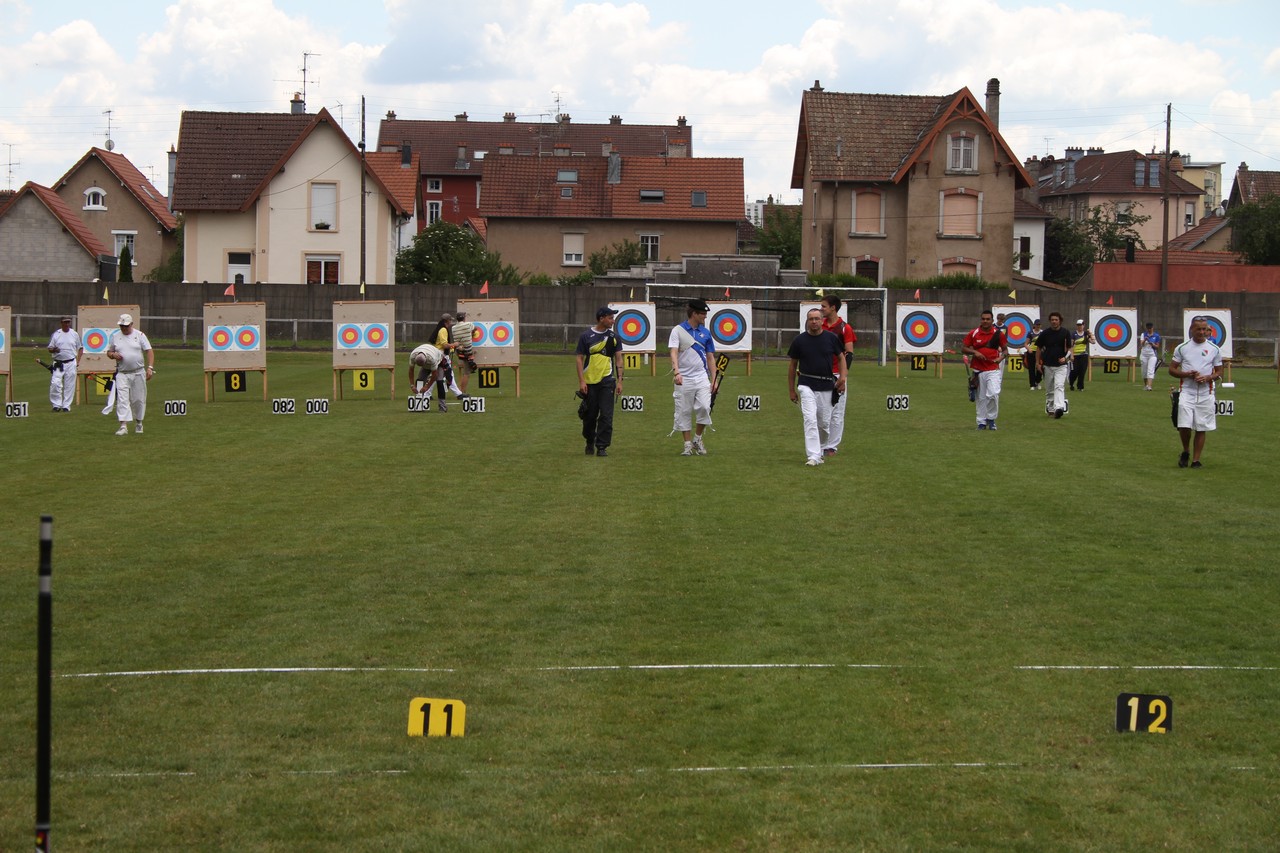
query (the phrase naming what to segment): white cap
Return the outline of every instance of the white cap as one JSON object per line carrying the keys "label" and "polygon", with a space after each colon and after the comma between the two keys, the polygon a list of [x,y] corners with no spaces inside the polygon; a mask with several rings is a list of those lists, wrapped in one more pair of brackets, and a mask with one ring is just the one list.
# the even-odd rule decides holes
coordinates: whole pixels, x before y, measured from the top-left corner
{"label": "white cap", "polygon": [[131,326],[133,323],[133,319],[131,315],[126,313],[120,315],[118,325],[125,326]]}

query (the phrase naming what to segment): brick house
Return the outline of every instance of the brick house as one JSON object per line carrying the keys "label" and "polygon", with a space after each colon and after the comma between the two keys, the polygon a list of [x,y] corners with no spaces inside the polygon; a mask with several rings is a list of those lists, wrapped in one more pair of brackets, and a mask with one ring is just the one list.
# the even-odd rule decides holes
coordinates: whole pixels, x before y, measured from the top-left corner
{"label": "brick house", "polygon": [[485,178],[478,211],[483,220],[481,233],[489,249],[522,271],[562,278],[582,272],[591,254],[627,240],[640,244],[650,262],[677,259],[686,254],[734,254],[737,250],[739,224],[744,218],[743,162],[740,158],[630,157],[613,152],[605,156],[573,156],[566,150],[558,156],[522,156],[505,147],[486,158]]}
{"label": "brick house", "polygon": [[51,187],[118,259],[125,246],[129,247],[133,262],[133,279],[138,279],[165,261],[178,247],[177,234],[178,220],[169,209],[168,200],[124,155],[94,146]]}
{"label": "brick house", "polygon": [[506,113],[502,121],[473,121],[463,112],[450,121],[399,119],[393,111],[379,124],[379,151],[400,151],[406,147],[421,161],[422,207],[419,218],[419,230],[440,219],[460,226],[479,214],[481,185],[489,156],[503,150],[520,156],[548,156],[565,151],[571,156],[593,156],[605,151],[615,151],[628,156],[663,156],[675,147],[685,156],[692,156],[693,129],[682,116],[673,125],[627,125],[617,114],[606,124],[574,123],[568,114],[560,114],[552,120],[519,121],[514,113]]}
{"label": "brick house", "polygon": [[942,97],[827,92],[817,83],[802,96],[791,187],[803,191],[801,264],[811,273],[854,273],[881,283],[892,277],[921,278],[961,271],[1003,284],[1011,281],[1014,238],[1014,198],[1017,190],[1031,186],[1030,178],[998,130],[999,81],[989,83],[985,110],[966,87]]}
{"label": "brick house", "polygon": [[28,181],[0,207],[0,280],[86,281],[99,279],[102,261],[112,259],[112,249],[98,237],[54,190]]}

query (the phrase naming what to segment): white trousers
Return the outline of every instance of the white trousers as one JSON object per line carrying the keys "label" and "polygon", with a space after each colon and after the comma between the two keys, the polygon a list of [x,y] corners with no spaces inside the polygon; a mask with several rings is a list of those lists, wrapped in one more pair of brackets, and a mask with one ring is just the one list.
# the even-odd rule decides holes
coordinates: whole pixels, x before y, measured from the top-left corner
{"label": "white trousers", "polygon": [[1149,381],[1153,380],[1155,375],[1158,359],[1155,353],[1144,352],[1141,359],[1142,371],[1144,380]]}
{"label": "white trousers", "polygon": [[1066,364],[1055,366],[1045,364],[1046,412],[1052,413],[1059,409],[1065,408],[1065,387],[1068,380],[1070,365]]}
{"label": "white trousers", "polygon": [[1003,370],[978,371],[979,383],[976,396],[976,414],[978,423],[982,423],[988,420],[996,420],[998,416],[999,396],[1002,388]]}
{"label": "white trousers", "polygon": [[841,443],[844,427],[845,413],[848,396],[848,391],[840,396],[839,401],[832,407],[829,432],[824,448],[837,449]]}
{"label": "white trousers", "polygon": [[60,370],[56,369],[52,372],[50,384],[49,398],[53,407],[69,409],[74,401],[77,375],[77,364],[74,359],[63,364]]}
{"label": "white trousers", "polygon": [[823,457],[823,446],[830,446],[830,430],[833,406],[831,400],[832,390],[816,391],[804,385],[798,385],[798,401],[802,416],[806,459],[822,461]]}
{"label": "white trousers", "polygon": [[147,393],[146,371],[144,369],[136,372],[115,374],[115,383],[117,420],[123,423],[132,420],[142,422],[145,416]]}
{"label": "white trousers", "polygon": [[709,385],[689,386],[681,384],[673,386],[674,412],[674,431],[683,432],[692,430],[694,422],[707,426],[711,425],[710,395],[711,390]]}

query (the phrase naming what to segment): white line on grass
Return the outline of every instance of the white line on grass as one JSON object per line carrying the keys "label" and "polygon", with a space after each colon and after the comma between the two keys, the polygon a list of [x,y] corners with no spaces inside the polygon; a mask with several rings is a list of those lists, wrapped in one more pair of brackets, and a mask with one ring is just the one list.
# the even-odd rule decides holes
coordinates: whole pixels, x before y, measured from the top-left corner
{"label": "white line on grass", "polygon": [[365,672],[385,673],[391,672],[426,673],[451,673],[456,671],[450,668],[367,667],[261,667],[259,668],[222,668],[113,671],[61,674],[59,678],[136,677],[183,675],[231,674],[314,673],[342,673]]}
{"label": "white line on grass", "polygon": [[1164,670],[1244,671],[1275,671],[1280,667],[1260,666],[1212,665],[1195,665],[1171,664],[1169,665],[1023,665],[1014,667],[1019,670]]}
{"label": "white line on grass", "polygon": [[887,669],[904,668],[901,664],[839,664],[817,663],[762,663],[760,664],[661,664],[609,665],[551,666],[539,667],[536,671],[587,671],[670,670],[730,669],[821,669],[840,668],[863,669]]}

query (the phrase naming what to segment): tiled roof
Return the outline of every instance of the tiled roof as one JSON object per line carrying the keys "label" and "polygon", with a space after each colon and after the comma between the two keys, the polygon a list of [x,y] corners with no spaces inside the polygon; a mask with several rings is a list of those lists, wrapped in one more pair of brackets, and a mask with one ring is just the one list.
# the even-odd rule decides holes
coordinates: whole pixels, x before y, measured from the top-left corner
{"label": "tiled roof", "polygon": [[1014,215],[1015,219],[1051,219],[1052,215],[1036,204],[1027,201],[1019,196],[1015,196],[1014,205]]}
{"label": "tiled roof", "polygon": [[1208,239],[1229,225],[1230,220],[1224,216],[1211,215],[1204,218],[1197,225],[1180,235],[1169,240],[1168,245],[1170,250],[1192,250],[1201,245]]}
{"label": "tiled roof", "polygon": [[93,147],[58,180],[57,184],[63,183],[90,158],[95,158],[101,161],[104,165],[155,219],[162,227],[171,232],[177,230],[177,218],[169,211],[167,198],[156,189],[152,184],[124,155],[101,148]]}
{"label": "tiled roof", "polygon": [[[1166,189],[1165,185],[1149,186],[1137,186],[1135,179],[1135,161],[1153,159],[1134,150],[1087,155],[1071,162],[1075,163],[1064,168],[1062,181],[1054,179],[1053,170],[1049,170],[1049,180],[1045,182],[1046,172],[1041,173],[1041,197],[1091,194],[1136,196],[1143,195],[1163,195]],[[1191,195],[1196,196],[1203,195],[1204,190],[1175,174],[1164,174],[1162,157],[1156,157],[1153,162],[1161,163],[1161,176],[1170,194],[1181,196]],[[1074,173],[1074,181],[1066,178]]]}
{"label": "tiled roof", "polygon": [[65,202],[51,189],[29,181],[12,196],[0,211],[0,217],[5,216],[24,194],[30,194],[39,199],[68,232],[96,260],[99,255],[113,255],[114,251],[103,243]]}
{"label": "tiled roof", "polygon": [[[479,210],[487,217],[560,218],[734,221],[744,218],[743,161],[739,158],[621,157],[618,183],[608,183],[608,159],[603,157],[530,157],[514,155],[495,155],[488,161]],[[576,181],[557,182],[558,173],[563,170],[576,171]],[[693,192],[706,192],[705,206],[693,206]],[[642,200],[641,193],[661,192],[661,200]]]}
{"label": "tiled roof", "polygon": [[473,230],[482,241],[487,241],[487,222],[483,217],[477,216],[466,218],[465,225]]}
{"label": "tiled roof", "polygon": [[1258,171],[1247,169],[1239,169],[1236,174],[1231,194],[1231,199],[1240,203],[1251,203],[1258,202],[1270,194],[1280,196],[1280,172],[1274,171]]}
{"label": "tiled roof", "polygon": [[[213,112],[186,111],[182,114],[176,172],[172,190],[174,210],[243,211],[248,209],[306,138],[320,125],[329,125],[353,154],[358,156],[357,149],[328,111],[322,108],[317,114]],[[381,175],[370,166],[369,171],[386,196],[405,212],[414,210],[413,203],[404,208],[399,197],[386,186]]]}
{"label": "tiled roof", "polygon": [[412,156],[411,162],[407,167],[402,165],[401,156],[398,152],[366,152],[366,161],[371,171],[377,175],[390,194],[405,212],[413,212],[416,208],[416,196],[419,183],[419,159],[416,154]]}
{"label": "tiled roof", "polygon": [[[465,171],[479,175],[485,171],[487,157],[498,153],[501,147],[510,146],[515,154],[551,154],[558,145],[566,146],[571,152],[591,156],[602,155],[604,142],[610,142],[614,150],[625,155],[659,156],[666,153],[668,142],[680,139],[686,143],[688,155],[692,154],[693,127],[681,121],[671,125],[630,125],[622,123],[594,124],[577,124],[569,120],[536,122],[455,120],[445,121],[384,118],[379,129],[379,150],[399,150],[404,141],[410,143],[414,154],[421,157],[422,174],[439,175],[458,172],[458,147],[466,148]],[[485,159],[474,159],[476,151],[488,152]]]}

